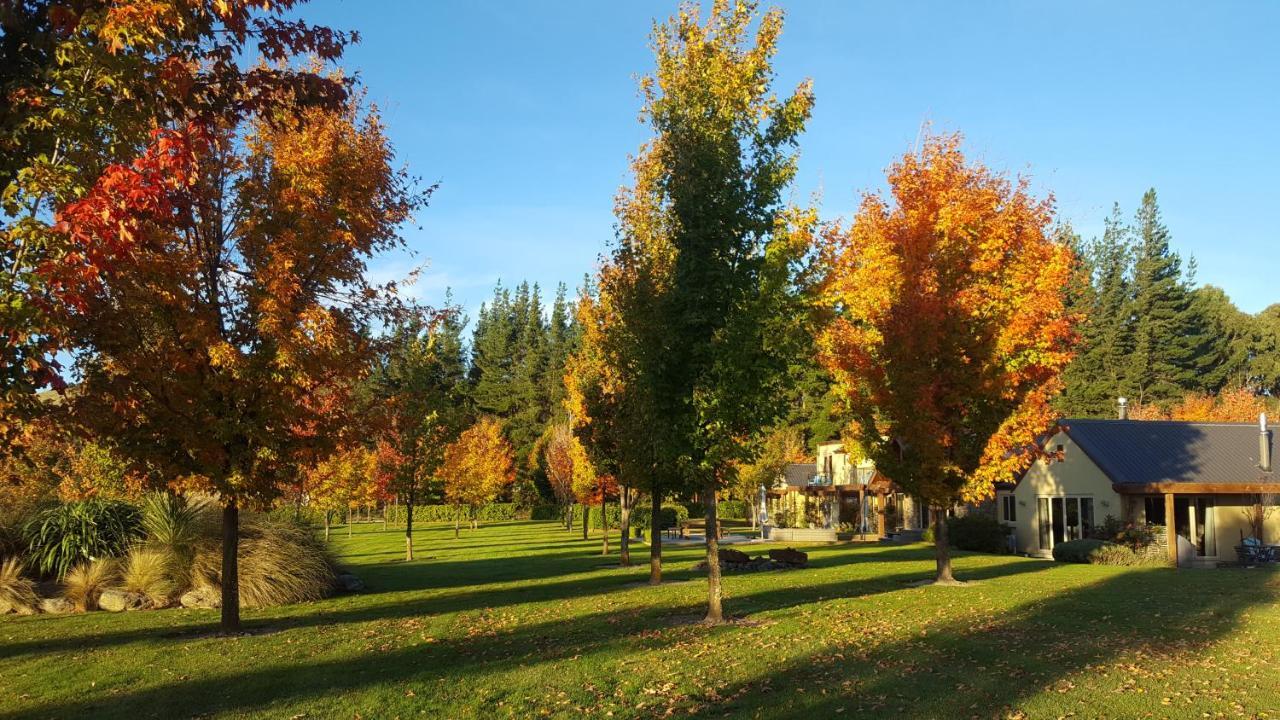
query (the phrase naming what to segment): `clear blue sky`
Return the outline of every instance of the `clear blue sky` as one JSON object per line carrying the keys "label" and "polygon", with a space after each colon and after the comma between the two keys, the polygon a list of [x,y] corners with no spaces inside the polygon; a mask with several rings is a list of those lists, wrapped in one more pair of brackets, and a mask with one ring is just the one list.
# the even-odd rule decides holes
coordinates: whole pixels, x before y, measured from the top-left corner
{"label": "clear blue sky", "polygon": [[[814,79],[817,107],[803,140],[797,198],[820,192],[825,217],[848,216],[862,191],[882,187],[884,167],[913,144],[922,123],[965,133],[969,152],[997,168],[1030,174],[1037,188],[1055,193],[1060,213],[1089,238],[1116,201],[1130,214],[1145,189],[1155,186],[1177,250],[1199,260],[1199,282],[1220,285],[1247,312],[1280,301],[1276,210],[1280,208],[1280,42],[1280,3],[1207,2],[898,2],[858,3],[833,1],[780,2],[788,14],[777,62],[779,92],[806,77]],[[612,196],[627,179],[627,158],[647,135],[637,120],[636,76],[652,67],[647,38],[653,19],[669,16],[676,2],[317,0],[303,10],[313,21],[362,33],[362,41],[346,58],[384,112],[399,155],[413,173],[442,186],[406,237],[428,269],[416,293],[437,304],[447,284],[472,314],[498,279],[577,286],[613,235]],[[399,273],[409,262],[382,263],[379,274]]]}

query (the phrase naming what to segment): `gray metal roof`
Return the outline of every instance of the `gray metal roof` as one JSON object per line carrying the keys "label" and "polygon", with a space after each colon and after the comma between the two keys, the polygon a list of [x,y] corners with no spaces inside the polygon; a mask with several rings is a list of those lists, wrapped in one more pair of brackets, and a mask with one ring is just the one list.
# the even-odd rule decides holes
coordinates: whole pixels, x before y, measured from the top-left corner
{"label": "gray metal roof", "polygon": [[[1142,484],[1176,482],[1201,483],[1251,483],[1271,481],[1274,473],[1259,469],[1259,426],[1255,423],[1212,423],[1067,419],[1059,424],[1084,452],[1115,484]],[[1275,469],[1274,431],[1268,437]]]}
{"label": "gray metal roof", "polygon": [[783,477],[786,485],[791,486],[807,486],[812,478],[816,475],[817,471],[816,463],[791,463],[784,466]]}

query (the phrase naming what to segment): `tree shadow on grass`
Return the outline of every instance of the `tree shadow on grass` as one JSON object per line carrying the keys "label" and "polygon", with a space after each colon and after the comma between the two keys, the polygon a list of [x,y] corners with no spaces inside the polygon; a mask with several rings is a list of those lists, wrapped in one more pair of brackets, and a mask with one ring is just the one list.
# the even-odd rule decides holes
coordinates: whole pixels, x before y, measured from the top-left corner
{"label": "tree shadow on grass", "polygon": [[[873,618],[849,625],[818,649],[783,663],[765,663],[768,671],[717,694],[733,701],[694,700],[688,709],[696,716],[767,718],[861,716],[928,718],[1025,716],[1023,706],[1034,698],[1053,707],[1049,716],[1102,717],[1135,716],[1160,703],[1184,702],[1167,710],[1178,716],[1214,716],[1220,712],[1236,714],[1230,703],[1240,702],[1246,714],[1265,708],[1249,707],[1250,698],[1181,692],[1149,687],[1174,667],[1199,660],[1205,649],[1233,633],[1251,608],[1274,604],[1277,591],[1257,573],[1242,582],[1238,571],[1221,571],[1215,576],[1161,569],[1120,572],[1097,583],[1040,599],[987,618],[951,621],[907,637],[875,642]],[[1132,682],[1108,681],[1106,673],[1124,673],[1128,667],[1134,674]],[[922,592],[963,593],[965,588],[922,588]],[[1272,669],[1263,668],[1258,676],[1265,681]]]}
{"label": "tree shadow on grass", "polygon": [[[434,613],[459,612],[456,622],[474,626],[465,636],[427,643],[411,633],[410,647],[369,651],[338,660],[258,667],[236,673],[38,707],[38,716],[122,717],[150,713],[162,716],[262,711],[275,703],[310,702],[377,684],[465,679],[469,682],[519,667],[534,666],[568,658],[590,659],[628,646],[639,652],[664,651],[671,639],[652,632],[670,625],[669,619],[702,612],[703,585],[691,582],[674,597],[654,604],[628,593],[673,592],[673,588],[633,588],[619,595],[628,576],[611,575],[538,587],[516,587],[396,602],[251,623],[250,627],[265,624],[280,632],[374,621],[381,623],[369,632],[387,632],[400,643],[407,639],[397,628],[416,628],[419,620]],[[734,597],[732,608],[751,608],[753,612],[776,611],[830,597],[858,597],[903,589],[904,583],[923,574],[919,571],[849,580],[839,579],[818,586],[799,585],[806,571],[779,573],[780,585]],[[590,595],[598,596],[600,611],[520,625],[506,606],[568,599]],[[34,644],[24,649],[33,651],[84,650],[88,639],[91,647],[156,637],[155,632],[134,631],[113,637],[83,638]],[[1011,561],[969,571],[970,578],[990,578],[1045,569],[1041,564]],[[540,606],[530,617],[553,615],[554,603]],[[682,628],[680,632],[705,633],[735,630]],[[200,640],[180,635],[172,641],[177,645]],[[0,713],[0,718],[21,716]]]}
{"label": "tree shadow on grass", "polygon": [[[585,577],[549,582],[526,582],[565,575],[560,561],[542,562],[538,557],[521,558],[519,573],[498,574],[512,563],[508,560],[482,559],[427,563],[420,566],[401,563],[379,567],[388,579],[416,570],[428,578],[381,583],[383,575],[364,573],[374,585],[374,592],[283,608],[246,612],[245,629],[290,629],[425,617],[445,613],[493,610],[524,604],[569,600],[638,589],[647,577],[647,565],[607,570],[580,565],[575,571]],[[764,612],[836,597],[853,597],[902,589],[907,583],[932,576],[931,561],[922,551],[912,555],[891,554],[902,559],[886,565],[898,571],[851,579],[843,577],[821,584],[806,582],[814,571],[831,570],[847,563],[838,557],[816,558],[811,569],[728,575],[726,609],[736,615]],[[176,627],[149,627],[0,644],[0,660],[49,652],[94,650],[161,638],[180,639],[205,635],[216,630],[216,611],[155,611],[160,613],[195,612],[208,617],[208,622],[185,623]],[[978,580],[1045,569],[1050,563],[1011,559],[982,558],[987,567],[965,568],[963,559],[957,560],[964,578]],[[705,573],[693,570],[693,556],[667,566],[663,586],[705,579]],[[691,582],[687,591],[695,600],[702,597],[704,583]],[[59,623],[66,619],[50,616],[26,621]],[[772,585],[761,592],[749,591],[756,584]],[[919,564],[917,569],[898,568],[898,564]],[[444,584],[436,584],[432,578],[447,578]],[[372,597],[386,596],[382,602],[373,602]],[[428,590],[425,596],[413,593]]]}

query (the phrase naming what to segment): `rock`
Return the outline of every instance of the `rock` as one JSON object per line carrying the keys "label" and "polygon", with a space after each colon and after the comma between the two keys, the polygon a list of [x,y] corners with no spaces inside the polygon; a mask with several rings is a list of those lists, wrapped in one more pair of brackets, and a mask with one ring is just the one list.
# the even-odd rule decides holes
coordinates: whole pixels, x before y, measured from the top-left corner
{"label": "rock", "polygon": [[346,592],[358,592],[365,589],[364,583],[355,575],[348,573],[339,573],[335,578],[335,586],[339,591]]}
{"label": "rock", "polygon": [[808,554],[791,548],[770,550],[769,555],[770,559],[776,562],[795,567],[807,567]]}
{"label": "rock", "polygon": [[721,548],[719,551],[719,558],[722,564],[741,563],[747,563],[752,560],[746,553],[732,548]]}
{"label": "rock", "polygon": [[97,604],[100,610],[112,612],[119,612],[146,609],[151,607],[151,603],[145,595],[126,591],[121,589],[105,589],[99,597]]}
{"label": "rock", "polygon": [[196,588],[185,593],[180,597],[179,601],[182,607],[188,608],[211,609],[221,608],[221,595],[219,590],[211,588]]}
{"label": "rock", "polygon": [[41,599],[39,606],[41,612],[48,614],[66,614],[74,611],[74,605],[71,601],[61,597],[49,597]]}

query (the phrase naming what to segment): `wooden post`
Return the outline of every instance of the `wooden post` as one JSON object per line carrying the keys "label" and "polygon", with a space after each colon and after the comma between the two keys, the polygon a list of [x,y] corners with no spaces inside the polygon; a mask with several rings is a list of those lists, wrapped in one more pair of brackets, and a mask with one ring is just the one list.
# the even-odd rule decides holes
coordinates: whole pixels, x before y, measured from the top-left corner
{"label": "wooden post", "polygon": [[1178,560],[1178,547],[1176,531],[1175,505],[1173,493],[1164,493],[1167,537],[1169,557],[1173,565],[1177,568]]}

